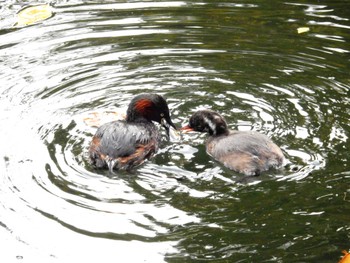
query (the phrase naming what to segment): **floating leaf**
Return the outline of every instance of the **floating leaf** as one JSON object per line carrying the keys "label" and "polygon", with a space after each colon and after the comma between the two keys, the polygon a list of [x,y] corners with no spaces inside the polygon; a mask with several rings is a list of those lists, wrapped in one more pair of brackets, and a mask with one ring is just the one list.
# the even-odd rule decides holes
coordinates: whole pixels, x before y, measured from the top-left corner
{"label": "floating leaf", "polygon": [[344,254],[344,255],[339,262],[340,263],[350,263],[350,253],[348,253],[348,252],[344,250],[344,251],[341,252]]}
{"label": "floating leaf", "polygon": [[102,111],[98,112],[90,112],[88,115],[88,116],[83,119],[86,125],[90,126],[91,127],[98,127],[105,123],[112,121],[121,120],[125,119],[126,117],[125,113],[122,111],[118,112],[114,111]]}
{"label": "floating leaf", "polygon": [[17,26],[23,26],[30,25],[37,22],[44,20],[52,16],[52,9],[50,5],[45,4],[41,5],[38,5],[26,7],[17,13]]}
{"label": "floating leaf", "polygon": [[308,32],[310,29],[309,27],[299,27],[297,30],[298,34],[300,34]]}

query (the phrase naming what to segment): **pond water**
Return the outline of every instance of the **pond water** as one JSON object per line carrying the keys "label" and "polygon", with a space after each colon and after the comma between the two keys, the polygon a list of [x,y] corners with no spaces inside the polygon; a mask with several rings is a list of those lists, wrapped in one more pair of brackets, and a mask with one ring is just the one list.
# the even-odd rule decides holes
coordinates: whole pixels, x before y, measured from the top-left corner
{"label": "pond water", "polygon": [[[0,5],[0,127],[2,140],[0,150],[0,226],[1,262],[59,262],[95,260],[111,262],[338,262],[342,251],[350,249],[350,164],[349,160],[350,78],[349,72],[350,28],[349,1],[219,1],[71,1],[57,0],[51,3],[54,16],[29,26],[16,26],[16,13],[31,2],[8,0]],[[246,177],[228,170],[205,154],[205,134],[185,134],[180,142],[169,142],[164,138],[160,150],[155,157],[131,173],[121,172],[113,176],[107,171],[94,169],[86,157],[87,148],[96,129],[85,124],[83,119],[94,111],[123,111],[132,97],[142,92],[155,92],[167,97],[174,123],[179,127],[185,124],[189,116],[198,109],[210,108],[221,113],[233,129],[258,131],[268,135],[281,147],[289,162],[285,168],[255,177]],[[298,33],[297,28],[308,27],[308,32]]]}

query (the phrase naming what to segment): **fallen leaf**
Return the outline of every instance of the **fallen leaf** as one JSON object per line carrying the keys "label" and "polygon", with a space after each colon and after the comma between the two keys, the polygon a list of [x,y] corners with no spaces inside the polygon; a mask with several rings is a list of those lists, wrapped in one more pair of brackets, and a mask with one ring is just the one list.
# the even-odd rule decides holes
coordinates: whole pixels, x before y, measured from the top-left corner
{"label": "fallen leaf", "polygon": [[306,32],[310,31],[310,28],[308,27],[299,27],[297,30],[298,34],[306,33]]}
{"label": "fallen leaf", "polygon": [[126,117],[125,113],[121,110],[120,112],[112,111],[103,111],[97,112],[99,111],[94,112],[90,112],[87,117],[83,118],[85,124],[91,127],[99,127],[103,124],[109,122],[118,120],[122,120],[126,118]]}
{"label": "fallen leaf", "polygon": [[46,19],[52,16],[52,10],[51,6],[47,4],[42,4],[44,5],[38,5],[26,7],[19,11],[17,15],[17,21],[16,25],[19,26],[23,26],[30,25],[35,23]]}
{"label": "fallen leaf", "polygon": [[348,251],[343,250],[342,252],[344,255],[339,262],[340,263],[350,263],[350,253],[348,253]]}

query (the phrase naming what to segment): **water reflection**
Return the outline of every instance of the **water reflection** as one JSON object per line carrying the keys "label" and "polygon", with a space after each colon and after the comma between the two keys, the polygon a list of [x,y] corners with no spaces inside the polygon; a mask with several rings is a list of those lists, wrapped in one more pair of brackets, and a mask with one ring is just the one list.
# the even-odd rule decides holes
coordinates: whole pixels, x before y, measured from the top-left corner
{"label": "water reflection", "polygon": [[[348,30],[350,26],[345,1],[316,4],[258,2],[254,3],[134,2],[126,3],[70,1],[56,1],[53,5],[54,17],[27,27],[14,27],[15,13],[23,7],[14,0],[3,5],[0,23],[1,132],[3,140],[0,155],[1,184],[0,189],[0,233],[9,250],[3,252],[0,258],[6,261],[40,259],[50,261],[97,259],[106,261],[155,262],[170,262],[202,260],[257,261],[271,260],[281,262],[287,260],[336,261],[342,249],[348,249],[350,226],[347,219],[349,164],[348,155],[349,125]],[[203,108],[213,109],[225,116],[231,129],[259,131],[271,137],[283,150],[290,162],[285,168],[256,177],[243,177],[224,168],[205,153],[205,135],[198,134],[184,135],[181,142],[167,142],[165,135],[160,150],[154,158],[132,173],[111,174],[107,171],[94,169],[86,159],[86,149],[95,130],[83,121],[90,112],[124,110],[134,95],[146,91],[157,92],[167,97],[174,122],[179,126],[185,124],[192,113]],[[311,31],[297,35],[297,27],[308,26]]]}

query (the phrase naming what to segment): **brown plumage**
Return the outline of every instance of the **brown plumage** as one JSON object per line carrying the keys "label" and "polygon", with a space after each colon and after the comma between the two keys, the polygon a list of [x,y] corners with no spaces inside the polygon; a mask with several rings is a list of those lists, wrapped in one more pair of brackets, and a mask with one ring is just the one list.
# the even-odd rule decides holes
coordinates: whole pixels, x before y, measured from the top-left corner
{"label": "brown plumage", "polygon": [[206,143],[206,149],[208,154],[228,168],[240,173],[247,175],[257,175],[272,168],[276,168],[281,167],[284,163],[285,158],[280,148],[275,144],[266,136],[257,132],[251,131],[232,131],[228,129],[226,122],[223,117],[214,111],[206,110],[198,111],[192,115],[187,126],[183,127],[182,130],[203,132],[207,132],[209,137]]}
{"label": "brown plumage", "polygon": [[170,127],[176,128],[171,120],[167,103],[162,96],[155,94],[142,94],[135,97],[130,103],[127,112],[126,120],[109,122],[99,127],[91,142],[89,150],[89,156],[92,164],[99,168],[108,167],[110,170],[115,169],[124,169],[128,170],[136,166],[141,164],[152,156],[158,149],[160,138],[159,131],[152,121],[154,121],[162,124],[166,130],[168,135]]}

